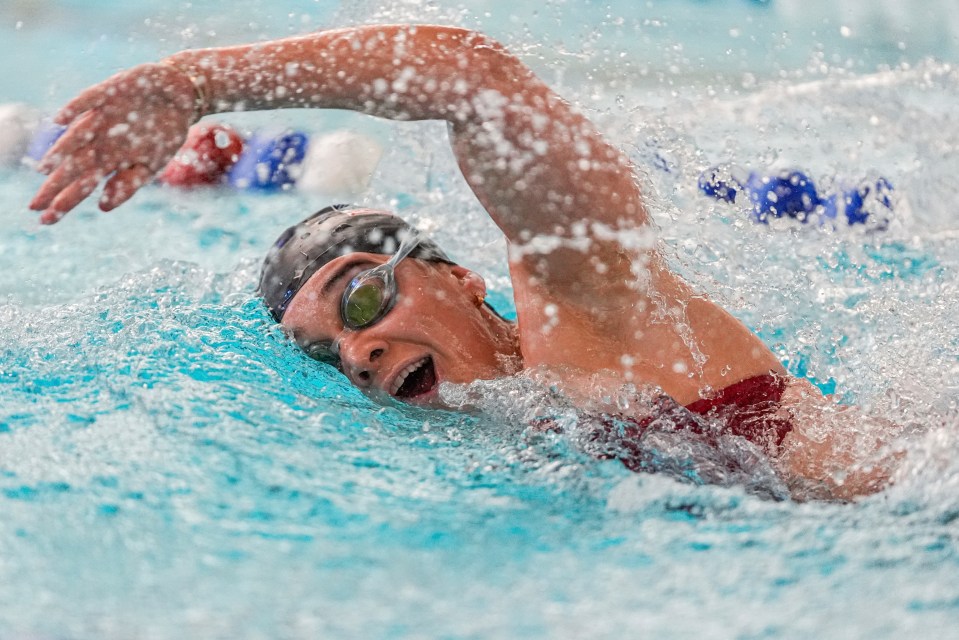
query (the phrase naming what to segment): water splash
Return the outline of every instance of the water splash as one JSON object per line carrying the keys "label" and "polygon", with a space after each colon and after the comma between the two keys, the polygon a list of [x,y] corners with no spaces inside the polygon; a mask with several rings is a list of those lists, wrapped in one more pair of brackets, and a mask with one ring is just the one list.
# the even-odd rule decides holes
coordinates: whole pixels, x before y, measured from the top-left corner
{"label": "water splash", "polygon": [[[481,400],[477,414],[375,406],[335,372],[311,363],[271,327],[252,290],[259,258],[281,229],[323,204],[290,194],[261,199],[224,194],[181,196],[149,189],[128,209],[104,217],[87,210],[55,230],[39,231],[21,210],[36,182],[18,172],[0,175],[0,213],[6,230],[0,255],[0,505],[0,633],[6,637],[398,637],[430,634],[463,637],[619,637],[636,628],[661,636],[722,635],[896,636],[917,629],[954,629],[959,599],[956,584],[957,389],[955,181],[955,71],[943,62],[894,59],[876,75],[870,57],[828,41],[815,56],[767,26],[760,34],[764,50],[796,54],[799,64],[770,55],[770,69],[740,44],[730,56],[702,56],[676,38],[686,10],[617,22],[636,8],[576,21],[572,2],[551,2],[514,22],[494,5],[464,5],[377,2],[363,19],[477,20],[514,46],[645,165],[662,241],[675,267],[759,331],[791,367],[846,400],[915,429],[893,488],[852,506],[759,500],[747,478],[776,487],[748,447],[714,450],[666,431],[656,434],[665,474],[632,474],[614,460],[596,460],[583,432],[533,432],[528,420],[544,413],[574,427],[581,415],[526,380],[500,381],[462,391]],[[883,235],[782,225],[758,228],[742,212],[699,199],[695,179],[717,161],[764,168],[782,163],[838,178],[890,177],[904,200],[904,216]],[[510,298],[500,239],[457,173],[439,127],[402,124],[388,131],[358,123],[391,142],[366,202],[399,210],[436,236],[457,259],[484,272],[502,301]],[[252,10],[206,15],[177,5],[162,9],[170,17],[136,31],[132,47],[76,47],[77,57],[30,56],[63,66],[57,73],[20,73],[32,103],[43,104],[94,80],[130,59],[178,46],[304,31],[297,16],[322,6],[311,1],[289,9],[252,1]],[[746,29],[747,2],[688,3],[723,17],[723,28]],[[895,11],[889,2],[853,3],[870,17]],[[244,115],[256,125],[312,115]],[[808,14],[840,33],[829,7]],[[862,50],[862,23],[850,25],[850,49]],[[802,3],[783,1],[756,10],[793,11]],[[764,24],[778,13],[747,14]],[[906,20],[937,7],[928,2]],[[878,31],[896,38],[891,21]],[[723,477],[726,460],[738,470]]]}

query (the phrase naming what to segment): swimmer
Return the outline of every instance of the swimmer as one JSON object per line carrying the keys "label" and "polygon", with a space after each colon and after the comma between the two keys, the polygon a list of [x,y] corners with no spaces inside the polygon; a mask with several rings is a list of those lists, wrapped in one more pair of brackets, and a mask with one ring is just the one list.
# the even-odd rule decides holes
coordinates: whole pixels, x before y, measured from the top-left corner
{"label": "swimmer", "polygon": [[[629,160],[586,119],[498,43],[476,32],[452,27],[394,25],[347,28],[245,46],[179,52],[157,63],[138,65],[82,92],[59,112],[55,121],[70,127],[38,166],[48,177],[30,204],[44,223],[55,223],[106,181],[99,205],[105,212],[119,206],[162,170],[183,143],[192,124],[209,114],[229,111],[311,107],[349,109],[393,120],[439,120],[447,122],[450,142],[463,176],[506,239],[518,320],[509,323],[485,303],[486,285],[481,275],[451,261],[436,244],[387,211],[331,206],[286,231],[272,248],[264,266],[259,288],[272,315],[302,348],[315,357],[335,363],[354,384],[370,394],[422,405],[437,405],[439,383],[467,383],[523,373],[547,379],[569,397],[588,404],[597,384],[616,390],[626,384],[654,390],[664,403],[722,422],[730,432],[751,439],[775,462],[797,498],[850,499],[882,489],[894,468],[895,456],[882,452],[878,426],[863,442],[863,417],[828,400],[810,383],[790,376],[772,352],[738,320],[669,270],[658,246],[644,196]],[[638,435],[652,420],[647,411],[623,417]]]}

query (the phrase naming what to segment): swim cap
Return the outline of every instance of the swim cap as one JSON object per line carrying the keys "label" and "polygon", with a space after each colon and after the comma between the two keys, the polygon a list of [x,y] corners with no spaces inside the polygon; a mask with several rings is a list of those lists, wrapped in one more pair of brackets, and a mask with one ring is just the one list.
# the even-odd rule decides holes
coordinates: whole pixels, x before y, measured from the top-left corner
{"label": "swim cap", "polygon": [[[334,205],[325,208],[285,231],[271,248],[263,263],[258,290],[274,319],[280,323],[289,303],[310,277],[327,263],[340,256],[356,252],[363,252],[390,255],[395,253],[404,237],[414,231],[399,217],[379,211],[349,210],[350,205]],[[422,236],[417,246],[409,255],[422,260],[454,264],[435,242]]]}

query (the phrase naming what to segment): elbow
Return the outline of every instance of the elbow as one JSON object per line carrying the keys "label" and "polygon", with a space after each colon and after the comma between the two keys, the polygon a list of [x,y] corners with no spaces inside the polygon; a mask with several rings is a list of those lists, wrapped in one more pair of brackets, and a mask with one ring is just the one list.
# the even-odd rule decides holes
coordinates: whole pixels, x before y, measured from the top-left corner
{"label": "elbow", "polygon": [[443,42],[456,43],[465,48],[480,50],[485,49],[491,49],[506,52],[506,48],[496,40],[482,32],[462,27],[433,25],[411,25],[410,31],[419,35],[425,35],[435,42]]}
{"label": "elbow", "polygon": [[479,73],[488,78],[494,78],[498,81],[509,79],[517,79],[517,72],[521,70],[520,76],[530,73],[526,66],[501,43],[493,38],[479,31],[460,27],[428,25],[429,26],[415,25],[410,27],[410,31],[417,40],[428,41],[428,46],[454,60],[462,73]]}

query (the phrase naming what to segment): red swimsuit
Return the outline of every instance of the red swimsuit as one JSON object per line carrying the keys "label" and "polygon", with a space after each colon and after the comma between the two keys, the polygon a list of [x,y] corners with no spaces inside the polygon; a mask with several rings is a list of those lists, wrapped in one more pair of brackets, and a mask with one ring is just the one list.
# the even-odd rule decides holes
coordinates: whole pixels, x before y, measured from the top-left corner
{"label": "red swimsuit", "polygon": [[715,443],[720,436],[729,434],[743,437],[759,447],[768,454],[775,455],[792,426],[788,418],[779,412],[779,405],[786,386],[786,378],[777,375],[767,374],[743,380],[723,389],[711,397],[699,400],[683,407],[667,396],[661,396],[649,416],[640,418],[611,414],[592,415],[588,421],[594,426],[586,439],[588,451],[602,459],[618,459],[628,468],[634,471],[655,471],[659,467],[656,447],[650,448],[644,437],[650,430],[688,433]]}
{"label": "red swimsuit", "polygon": [[713,397],[699,400],[685,406],[689,411],[700,415],[720,418],[725,423],[725,432],[741,436],[769,451],[771,445],[780,446],[792,426],[788,418],[776,414],[786,385],[785,377],[767,374],[746,379],[725,388]]}

